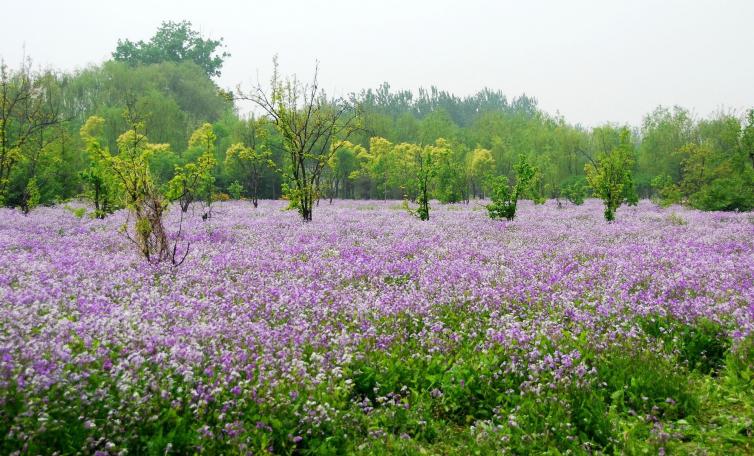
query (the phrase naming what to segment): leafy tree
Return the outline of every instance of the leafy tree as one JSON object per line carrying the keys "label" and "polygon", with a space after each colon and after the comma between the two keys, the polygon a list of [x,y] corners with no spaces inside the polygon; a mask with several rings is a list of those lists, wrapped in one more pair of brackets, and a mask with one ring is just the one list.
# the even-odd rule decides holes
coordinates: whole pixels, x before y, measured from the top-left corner
{"label": "leafy tree", "polygon": [[635,204],[638,199],[633,186],[631,171],[633,164],[633,147],[628,129],[624,128],[620,132],[619,144],[609,152],[603,152],[598,156],[597,160],[585,165],[585,172],[587,181],[593,190],[593,194],[603,200],[605,207],[604,216],[607,221],[614,221],[616,209],[624,203]]}
{"label": "leafy tree", "polygon": [[359,155],[363,156],[367,152],[362,146],[345,141],[336,151],[330,159],[328,163],[330,172],[330,203],[333,197],[341,197],[341,187],[345,191],[345,195],[349,194],[351,180],[358,169],[359,165]]}
{"label": "leafy tree", "polygon": [[[396,148],[396,145],[384,138],[374,137],[369,140],[369,155],[366,165],[369,169],[369,174],[375,182],[379,194],[387,201],[389,194],[394,197],[405,197],[409,195],[414,196],[414,189],[410,187],[413,182],[411,178],[415,161],[412,154],[404,153],[406,148]],[[395,195],[394,188],[403,190],[399,195]]]}
{"label": "leafy tree", "polygon": [[641,131],[642,139],[638,149],[637,157],[638,171],[636,184],[641,194],[647,196],[651,189],[651,180],[653,176],[668,175],[677,183],[681,177],[681,163],[682,157],[677,153],[679,149],[692,140],[694,133],[694,122],[690,113],[686,110],[677,106],[671,109],[660,106],[644,118]]}
{"label": "leafy tree", "polygon": [[478,147],[471,154],[468,164],[468,172],[471,188],[471,192],[474,197],[484,197],[486,184],[490,179],[495,169],[495,162],[490,150]]}
{"label": "leafy tree", "polygon": [[228,192],[232,199],[236,200],[240,200],[242,197],[244,189],[242,184],[237,181],[233,181],[228,188]]}
{"label": "leafy tree", "polygon": [[732,175],[725,177],[715,179],[705,185],[696,193],[692,197],[690,201],[691,206],[700,209],[714,211],[749,211],[754,209],[754,180],[751,175],[747,176],[737,175]]}
{"label": "leafy tree", "polygon": [[106,120],[103,126],[103,145],[114,151],[117,146],[116,142],[120,133],[130,128],[121,114],[127,109],[144,124],[145,131],[152,141],[171,144],[173,150],[182,151],[187,148],[191,133],[204,122],[215,123],[232,110],[232,103],[222,96],[214,82],[193,62],[166,62],[144,66],[131,66],[124,62],[110,61],[98,66],[78,71],[69,78],[64,91],[67,109],[65,116],[70,117],[83,124],[88,116],[96,115]]}
{"label": "leafy tree", "polygon": [[[273,159],[280,160],[279,151],[281,147],[275,141],[275,129],[266,119],[257,119],[253,118],[238,121],[230,128],[231,132],[227,138],[228,143],[225,147],[226,152],[224,161],[225,171],[228,178],[238,181],[242,186],[242,192],[251,196],[254,207],[257,207],[262,184],[265,180],[269,188],[274,184],[278,166]],[[278,150],[278,157],[274,155],[273,150]]]}
{"label": "leafy tree", "polygon": [[681,156],[682,178],[678,185],[681,194],[685,195],[686,201],[696,193],[711,179],[714,165],[713,161],[714,153],[712,142],[703,142],[701,143],[689,143],[680,148],[677,155]]}
{"label": "leafy tree", "polygon": [[165,62],[181,62],[190,61],[201,67],[207,76],[211,77],[220,76],[224,59],[231,55],[225,51],[218,53],[222,47],[223,38],[216,40],[202,38],[199,32],[193,30],[191,22],[187,21],[174,22],[167,21],[162,23],[153,37],[147,42],[141,41],[119,40],[116,49],[112,54],[113,60],[126,62],[131,65],[147,65]]}
{"label": "leafy tree", "polygon": [[40,202],[41,196],[37,182],[37,178],[32,176],[27,183],[25,190],[25,196],[22,203],[21,209],[24,214],[28,214],[30,211],[38,206]]}
{"label": "leafy tree", "polygon": [[[170,147],[165,144],[150,144],[143,132],[143,124],[137,122],[127,113],[127,117],[134,127],[118,137],[118,154],[112,154],[105,148],[97,149],[103,165],[117,183],[122,201],[134,218],[133,228],[130,233],[127,221],[122,230],[138,247],[143,257],[150,262],[156,263],[169,260],[175,265],[181,264],[188,253],[188,245],[183,256],[179,259],[177,255],[177,239],[171,243],[164,225],[164,216],[168,206],[164,197],[156,186],[149,167],[149,158],[154,152]],[[180,238],[180,225],[177,237]]]}
{"label": "leafy tree", "polygon": [[253,145],[245,145],[242,143],[236,143],[230,146],[226,153],[226,166],[235,166],[240,169],[247,188],[252,198],[252,202],[255,208],[258,207],[258,194],[262,173],[265,168],[272,168],[276,165],[271,159],[272,154],[265,144],[254,141]]}
{"label": "leafy tree", "polygon": [[575,205],[580,205],[584,202],[586,195],[587,187],[586,189],[586,184],[583,178],[579,178],[571,180],[573,181],[562,186],[561,192],[562,196],[566,198],[569,202]]}
{"label": "leafy tree", "polygon": [[201,150],[201,154],[195,162],[188,163],[182,166],[177,165],[175,175],[168,185],[168,191],[167,196],[169,200],[179,202],[182,212],[187,212],[192,202],[201,199],[206,203],[208,208],[203,218],[209,217],[214,190],[214,179],[213,170],[217,163],[214,152],[216,137],[211,124],[205,123],[194,132],[189,141],[190,146]]}
{"label": "leafy tree", "polygon": [[525,193],[538,172],[536,168],[529,164],[524,155],[520,155],[519,160],[514,167],[516,181],[514,185],[509,184],[507,176],[498,176],[492,180],[492,186],[491,203],[485,206],[491,219],[499,219],[504,218],[510,221],[515,218],[519,197]]}
{"label": "leafy tree", "polygon": [[[30,161],[32,168],[36,167],[37,155],[51,140],[47,132],[54,132],[54,127],[62,122],[60,111],[60,100],[55,93],[57,83],[54,73],[36,73],[31,70],[31,61],[23,62],[20,69],[15,71],[8,68],[4,62],[0,62],[0,205],[6,204],[11,181],[11,174],[19,163],[25,160]],[[24,201],[29,197],[38,197],[38,189],[36,179],[33,183],[29,180],[25,185],[21,205],[28,206],[29,201]],[[33,188],[36,192],[33,196],[25,191]],[[33,169],[29,178],[34,179],[36,169]],[[30,151],[36,155],[29,157]]]}
{"label": "leafy tree", "polygon": [[436,173],[435,165],[437,154],[443,154],[448,142],[441,138],[436,141],[435,146],[431,145],[422,147],[418,145],[405,143],[398,146],[407,155],[412,157],[415,162],[415,175],[414,179],[417,190],[417,195],[414,202],[419,206],[415,210],[410,208],[408,204],[408,199],[404,199],[404,206],[408,212],[423,221],[429,220],[429,214],[430,210],[429,201],[429,187],[432,180]]}
{"label": "leafy tree", "polygon": [[451,145],[448,141],[443,138],[438,138],[435,143],[434,148],[434,163],[435,189],[436,197],[443,203],[455,203],[463,200],[467,200],[468,192],[468,177],[464,163],[466,148],[457,144]]}
{"label": "leafy tree", "polygon": [[316,68],[312,82],[308,84],[302,83],[294,77],[282,80],[278,72],[277,58],[275,58],[273,75],[268,92],[259,85],[251,94],[238,93],[240,97],[251,101],[259,106],[271,121],[282,138],[289,160],[288,177],[291,184],[287,189],[291,206],[296,208],[304,221],[312,221],[313,204],[319,197],[319,185],[321,176],[330,159],[351,135],[359,129],[358,114],[355,106],[342,98],[330,99],[318,85],[318,68]]}
{"label": "leafy tree", "polygon": [[664,207],[681,202],[682,196],[679,188],[673,181],[672,177],[666,173],[655,177],[652,179],[651,184],[656,197],[655,202]]}
{"label": "leafy tree", "polygon": [[419,126],[418,139],[421,144],[432,144],[438,139],[442,138],[451,140],[455,139],[458,128],[446,110],[441,108],[431,112],[420,122]]}
{"label": "leafy tree", "polygon": [[86,186],[86,194],[92,201],[95,207],[94,216],[98,218],[103,218],[119,207],[115,197],[119,191],[116,182],[108,171],[108,165],[102,161],[107,155],[101,143],[102,127],[105,119],[92,115],[80,129],[80,135],[85,145],[90,161],[89,167],[80,172],[80,176]]}

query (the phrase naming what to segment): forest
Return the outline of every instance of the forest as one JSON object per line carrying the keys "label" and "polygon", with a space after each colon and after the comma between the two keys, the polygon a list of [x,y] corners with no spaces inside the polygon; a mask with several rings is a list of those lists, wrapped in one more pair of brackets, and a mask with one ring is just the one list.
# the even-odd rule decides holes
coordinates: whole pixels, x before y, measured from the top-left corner
{"label": "forest", "polygon": [[[471,96],[460,97],[436,88],[394,91],[388,83],[337,99],[316,93],[323,107],[333,108],[341,102],[348,113],[359,117],[347,134],[329,141],[317,159],[316,199],[417,199],[417,148],[441,144],[442,154],[434,160],[432,177],[428,183],[428,197],[448,204],[492,195],[495,177],[514,178],[514,165],[522,155],[536,170],[525,196],[529,199],[565,198],[572,193],[592,194],[583,168],[593,160],[624,145],[630,157],[631,185],[639,198],[651,198],[664,205],[679,203],[703,210],[744,211],[754,208],[754,110],[743,114],[721,112],[702,119],[682,107],[658,107],[637,126],[607,124],[589,129],[538,109],[536,98],[524,95],[510,99],[500,91],[486,88]],[[285,147],[286,139],[263,110],[255,114],[239,107],[241,101],[255,98],[241,88],[229,90],[218,87],[213,78],[220,74],[224,59],[230,57],[221,40],[205,39],[186,22],[165,22],[149,42],[120,40],[109,61],[72,72],[36,69],[30,59],[13,68],[4,61],[0,75],[0,203],[26,211],[37,205],[50,205],[78,198],[92,198],[96,190],[91,178],[99,159],[88,150],[82,130],[91,116],[101,119],[96,135],[103,148],[117,155],[120,135],[138,124],[150,143],[164,145],[149,157],[149,166],[157,185],[166,188],[187,165],[194,166],[204,149],[191,139],[193,133],[208,123],[213,137],[206,173],[212,181],[207,198],[290,199],[292,161]]]}

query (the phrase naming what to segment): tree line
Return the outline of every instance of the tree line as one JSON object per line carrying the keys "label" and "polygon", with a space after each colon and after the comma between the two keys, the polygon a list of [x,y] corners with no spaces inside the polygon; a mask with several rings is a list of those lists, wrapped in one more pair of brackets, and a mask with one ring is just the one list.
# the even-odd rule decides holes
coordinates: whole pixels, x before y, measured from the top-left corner
{"label": "tree line", "polygon": [[[287,198],[307,221],[318,201],[336,198],[371,199],[405,199],[420,218],[428,218],[429,200],[451,203],[491,197],[490,212],[507,219],[518,198],[581,201],[589,195],[605,200],[605,217],[611,220],[619,204],[652,197],[661,204],[679,203],[705,210],[751,210],[754,206],[754,110],[741,117],[725,112],[698,119],[682,107],[657,108],[637,127],[609,124],[587,129],[540,110],[534,97],[522,96],[509,99],[501,92],[487,89],[463,98],[433,87],[417,91],[393,91],[387,83],[343,98],[332,98],[319,88],[316,73],[310,81],[280,75],[277,64],[270,84],[230,91],[219,88],[213,79],[220,74],[224,60],[229,56],[220,40],[203,39],[187,22],[165,22],[149,42],[119,41],[110,61],[71,73],[35,69],[28,60],[14,69],[3,63],[0,69],[0,204],[28,212],[35,206],[84,197],[93,201],[96,217],[136,203],[117,176],[115,162],[134,154],[132,165],[147,174],[152,193],[159,192],[164,202],[179,202],[182,210],[199,201],[211,208],[211,201],[228,198],[269,199]],[[258,116],[240,115],[237,100],[248,100],[257,106]]]}

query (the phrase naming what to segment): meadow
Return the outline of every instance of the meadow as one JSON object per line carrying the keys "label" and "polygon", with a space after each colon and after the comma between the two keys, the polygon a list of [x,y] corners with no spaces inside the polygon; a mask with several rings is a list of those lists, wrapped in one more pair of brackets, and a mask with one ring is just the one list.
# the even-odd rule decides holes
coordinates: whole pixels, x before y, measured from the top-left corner
{"label": "meadow", "polygon": [[[403,211],[399,201],[338,201],[318,204],[316,220],[305,223],[281,201],[217,203],[212,219],[188,218],[178,247],[190,249],[181,266],[148,264],[119,229],[126,219],[126,210],[104,219],[90,218],[82,207],[40,207],[26,215],[15,209],[0,209],[0,454],[11,454],[501,454],[753,454],[754,443],[754,214],[701,212],[676,206],[661,208],[644,199],[635,207],[620,207],[616,223],[604,223],[600,200],[588,200],[583,206],[521,203],[515,221],[495,221],[477,203],[435,205],[430,222],[422,222]],[[165,225],[171,226],[179,211],[172,210]]]}

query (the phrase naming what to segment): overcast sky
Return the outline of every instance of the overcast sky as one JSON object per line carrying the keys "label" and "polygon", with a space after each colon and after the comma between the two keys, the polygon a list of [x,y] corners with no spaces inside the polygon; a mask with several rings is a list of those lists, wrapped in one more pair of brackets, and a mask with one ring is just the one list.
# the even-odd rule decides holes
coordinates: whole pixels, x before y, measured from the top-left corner
{"label": "overcast sky", "polygon": [[389,82],[394,89],[436,86],[459,95],[471,94],[484,87],[502,90],[509,98],[524,93],[536,97],[541,107],[551,113],[559,112],[570,122],[593,126],[607,121],[639,125],[643,116],[659,105],[682,105],[702,117],[722,109],[739,112],[754,105],[754,0],[619,1],[601,0],[561,1],[409,1],[297,1],[287,0],[245,1],[205,0],[201,1],[3,0],[0,33],[0,56],[15,66],[24,51],[39,65],[68,70],[102,62],[109,58],[119,38],[148,40],[163,20],[189,20],[203,33],[214,38],[223,37],[232,56],[226,62],[219,84],[226,88],[268,78],[273,54],[279,54],[281,72],[309,76],[317,59],[321,65],[320,80],[327,91],[343,94]]}

